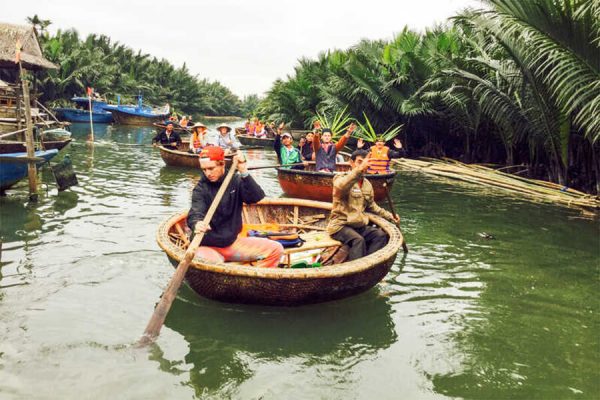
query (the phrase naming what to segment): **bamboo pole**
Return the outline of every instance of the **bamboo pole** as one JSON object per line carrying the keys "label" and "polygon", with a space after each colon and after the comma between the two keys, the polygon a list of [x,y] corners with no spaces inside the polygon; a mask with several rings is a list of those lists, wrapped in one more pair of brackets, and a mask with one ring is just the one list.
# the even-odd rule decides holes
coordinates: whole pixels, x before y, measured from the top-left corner
{"label": "bamboo pole", "polygon": [[88,92],[89,110],[90,124],[91,134],[88,141],[93,142],[94,140],[93,122],[92,109],[92,105],[91,94],[89,93]]}
{"label": "bamboo pole", "polygon": [[472,164],[464,164],[458,161],[449,159],[439,160],[430,158],[423,160],[402,159],[394,160],[394,164],[400,167],[452,179],[456,179],[476,184],[494,187],[530,198],[536,201],[578,208],[586,210],[592,209],[597,212],[600,208],[600,199],[582,192],[564,187],[555,183],[525,178],[502,172],[489,167]]}
{"label": "bamboo pole", "polygon": [[30,160],[28,164],[29,197],[32,202],[37,202],[37,185],[36,166],[35,161],[31,161],[35,156],[33,133],[33,129],[31,117],[31,108],[28,83],[25,78],[21,62],[19,60],[19,68],[25,106],[26,132],[26,140],[27,156]]}

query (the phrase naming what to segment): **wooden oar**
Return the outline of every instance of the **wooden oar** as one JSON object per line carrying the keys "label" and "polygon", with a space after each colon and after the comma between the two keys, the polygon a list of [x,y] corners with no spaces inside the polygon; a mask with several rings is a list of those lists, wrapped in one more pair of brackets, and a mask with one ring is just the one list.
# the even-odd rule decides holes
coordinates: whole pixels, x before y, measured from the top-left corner
{"label": "wooden oar", "polygon": [[[163,293],[145,330],[143,335],[137,343],[137,347],[142,347],[151,343],[158,337],[161,328],[175,298],[197,249],[203,238],[204,232],[195,235],[186,252],[184,257],[179,263],[167,287]],[[208,226],[234,174],[237,168],[238,161],[235,157],[227,175],[220,187],[203,221],[206,226]]]}
{"label": "wooden oar", "polygon": [[249,170],[266,169],[271,168],[290,167],[291,166],[300,166],[305,164],[303,163],[293,163],[291,164],[282,164],[270,165],[262,166],[248,167],[248,171]]}
{"label": "wooden oar", "polygon": [[[391,199],[389,187],[388,188],[386,184],[386,195],[390,210],[395,219],[396,217],[397,219],[397,214],[396,214],[392,199]],[[402,247],[404,252],[408,254],[408,248],[403,235],[400,229],[400,225],[399,221],[396,225],[400,231],[400,233],[402,236]]]}

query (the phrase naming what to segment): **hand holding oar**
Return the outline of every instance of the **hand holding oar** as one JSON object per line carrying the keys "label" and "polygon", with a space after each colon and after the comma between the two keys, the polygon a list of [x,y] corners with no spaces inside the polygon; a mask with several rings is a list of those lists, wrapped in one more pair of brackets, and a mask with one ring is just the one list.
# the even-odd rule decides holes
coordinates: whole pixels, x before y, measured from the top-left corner
{"label": "hand holding oar", "polygon": [[[392,199],[391,199],[389,187],[388,188],[386,184],[386,195],[390,210],[395,219],[399,220],[399,219],[395,211]],[[408,248],[403,235],[400,229],[400,224],[399,222],[396,224],[399,230],[402,237],[402,247],[404,252],[408,254]]]}
{"label": "hand holding oar", "polygon": [[[141,347],[153,342],[159,334],[161,328],[186,274],[190,264],[194,257],[195,253],[203,238],[205,232],[199,232],[194,238],[188,247],[184,257],[179,263],[176,270],[156,307],[143,335],[138,342],[138,346]],[[235,157],[226,177],[222,183],[205,217],[202,222],[204,226],[208,226],[237,168],[238,158]]]}

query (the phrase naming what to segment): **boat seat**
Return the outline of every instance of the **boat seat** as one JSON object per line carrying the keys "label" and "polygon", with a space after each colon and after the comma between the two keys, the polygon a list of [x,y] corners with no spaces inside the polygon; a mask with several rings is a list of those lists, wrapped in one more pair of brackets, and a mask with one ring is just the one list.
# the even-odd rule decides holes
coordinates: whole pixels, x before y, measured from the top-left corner
{"label": "boat seat", "polygon": [[298,247],[284,248],[285,266],[287,268],[291,267],[291,254],[319,249],[324,249],[332,247],[338,247],[342,245],[342,243],[330,237],[328,233],[324,231],[313,231],[299,235],[304,242],[301,246]]}
{"label": "boat seat", "polygon": [[284,254],[290,254],[310,250],[322,248],[341,246],[342,243],[330,237],[329,234],[323,231],[314,231],[298,235],[304,242],[301,246],[297,247],[293,247],[284,249]]}

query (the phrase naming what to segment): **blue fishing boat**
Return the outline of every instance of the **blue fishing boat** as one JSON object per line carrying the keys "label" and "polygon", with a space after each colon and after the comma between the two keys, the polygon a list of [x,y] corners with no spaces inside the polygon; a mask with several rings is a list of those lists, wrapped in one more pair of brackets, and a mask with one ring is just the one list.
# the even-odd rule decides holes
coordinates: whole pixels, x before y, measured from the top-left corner
{"label": "blue fishing boat", "polygon": [[143,105],[142,96],[138,94],[138,103],[136,107],[128,106],[111,107],[107,109],[112,112],[114,120],[117,124],[145,126],[160,122],[168,118],[170,114],[170,108],[168,104],[161,108],[156,109]]}
{"label": "blue fishing boat", "polygon": [[[26,177],[28,172],[27,153],[21,152],[17,153],[0,154],[0,191],[4,191]],[[35,162],[38,167],[58,154],[58,149],[50,149],[52,150],[35,151],[35,157],[40,158],[40,160]]]}
{"label": "blue fishing boat", "polygon": [[[88,110],[77,109],[69,108],[55,108],[54,110],[56,113],[58,118],[62,120],[73,122],[84,122],[89,123],[90,119],[90,114]],[[94,123],[113,123],[113,116],[111,112],[105,111],[94,111],[93,109],[92,113],[92,119]]]}
{"label": "blue fishing boat", "polygon": [[[74,97],[70,100],[76,103],[79,108],[55,108],[54,110],[60,119],[73,122],[90,122],[89,101],[88,97]],[[109,111],[105,109],[108,105],[104,100],[92,99],[92,119],[94,123],[109,123],[113,122],[113,116]]]}

